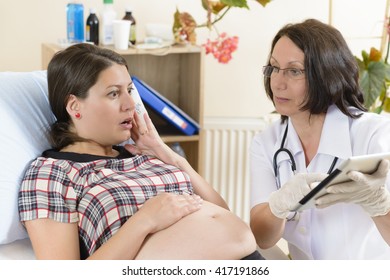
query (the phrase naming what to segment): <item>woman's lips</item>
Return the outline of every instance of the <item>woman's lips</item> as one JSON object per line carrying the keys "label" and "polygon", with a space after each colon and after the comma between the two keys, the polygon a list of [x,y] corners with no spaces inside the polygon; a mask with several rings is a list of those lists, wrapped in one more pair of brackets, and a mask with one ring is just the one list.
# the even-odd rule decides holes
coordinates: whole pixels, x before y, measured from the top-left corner
{"label": "woman's lips", "polygon": [[282,103],[288,102],[289,100],[290,99],[279,97],[275,97],[275,102]]}
{"label": "woman's lips", "polygon": [[120,126],[124,129],[129,130],[132,128],[132,121],[131,119],[128,119],[124,120],[121,124],[120,122]]}
{"label": "woman's lips", "polygon": [[130,130],[132,127],[132,123],[122,123],[121,126],[123,129]]}

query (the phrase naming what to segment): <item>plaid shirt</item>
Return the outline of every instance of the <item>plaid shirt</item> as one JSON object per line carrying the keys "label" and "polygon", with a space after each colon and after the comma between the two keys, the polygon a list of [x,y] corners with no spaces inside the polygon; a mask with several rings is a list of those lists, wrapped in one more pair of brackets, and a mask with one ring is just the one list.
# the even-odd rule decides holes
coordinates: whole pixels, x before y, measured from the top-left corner
{"label": "plaid shirt", "polygon": [[174,166],[165,164],[159,160],[148,156],[140,156],[121,158],[111,158],[105,157],[86,162],[85,155],[79,155],[80,162],[67,159],[67,154],[78,155],[73,153],[64,153],[56,152],[64,158],[39,157],[30,165],[24,177],[19,195],[19,210],[21,222],[42,218],[48,218],[59,222],[68,223],[78,222],[81,246],[87,249],[87,255],[91,254],[109,239],[139,208],[148,199],[162,192],[181,193],[185,192],[192,195],[193,191],[189,176]]}

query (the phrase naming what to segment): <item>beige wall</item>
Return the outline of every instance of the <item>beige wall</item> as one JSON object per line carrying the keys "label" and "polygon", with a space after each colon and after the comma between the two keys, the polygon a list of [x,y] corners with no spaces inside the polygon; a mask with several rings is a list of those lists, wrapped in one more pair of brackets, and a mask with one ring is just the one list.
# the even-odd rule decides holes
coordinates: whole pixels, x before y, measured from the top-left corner
{"label": "beige wall", "polygon": [[[233,9],[218,26],[220,32],[225,31],[240,38],[239,47],[230,63],[226,65],[219,64],[210,55],[205,58],[205,117],[258,117],[268,113],[273,110],[272,104],[265,96],[262,84],[261,66],[265,63],[271,40],[276,31],[284,24],[291,21],[300,21],[310,16],[327,22],[329,14],[329,0],[274,0],[265,9],[253,0],[248,0],[250,10],[242,9]],[[55,42],[66,37],[65,7],[68,1],[64,0],[0,0],[0,71],[28,71],[41,69],[41,58],[40,47],[42,42]],[[338,27],[342,28],[350,38],[358,51],[362,44],[368,44],[367,36],[376,36],[383,23],[384,0],[370,0],[370,7],[362,0],[333,0],[335,9],[333,22]],[[183,11],[190,11],[198,22],[202,22],[205,18],[205,14],[201,7],[200,0],[114,0],[114,4],[119,16],[123,16],[125,4],[132,4],[138,24],[138,38],[143,40],[145,24],[149,22],[159,22],[171,24],[176,7]],[[101,11],[103,0],[83,0],[87,18],[89,7],[95,7]],[[209,34],[207,29],[198,30],[198,43],[203,43]],[[361,35],[362,28],[355,26],[354,21],[365,22],[366,29],[365,34]],[[374,6],[380,11],[375,14],[366,11]],[[366,15],[377,17],[367,23]],[[353,42],[354,37],[363,37]]]}

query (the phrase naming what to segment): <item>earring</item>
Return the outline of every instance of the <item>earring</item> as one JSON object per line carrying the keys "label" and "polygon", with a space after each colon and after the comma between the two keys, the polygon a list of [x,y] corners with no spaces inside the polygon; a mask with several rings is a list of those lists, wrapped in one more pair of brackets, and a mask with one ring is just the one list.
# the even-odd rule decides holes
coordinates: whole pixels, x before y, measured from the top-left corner
{"label": "earring", "polygon": [[81,114],[77,112],[75,115],[76,118],[79,119],[81,118]]}

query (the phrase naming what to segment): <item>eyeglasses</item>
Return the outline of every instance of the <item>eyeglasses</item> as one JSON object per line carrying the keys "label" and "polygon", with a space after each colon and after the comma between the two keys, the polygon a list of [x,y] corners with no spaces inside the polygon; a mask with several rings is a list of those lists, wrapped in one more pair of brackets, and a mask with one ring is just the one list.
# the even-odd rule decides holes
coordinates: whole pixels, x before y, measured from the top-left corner
{"label": "eyeglasses", "polygon": [[283,73],[288,79],[295,80],[299,80],[304,78],[305,76],[304,72],[305,70],[304,69],[292,68],[286,68],[282,69],[275,66],[267,65],[268,66],[263,66],[263,72],[264,76],[269,77],[274,77],[279,71],[283,71]]}

